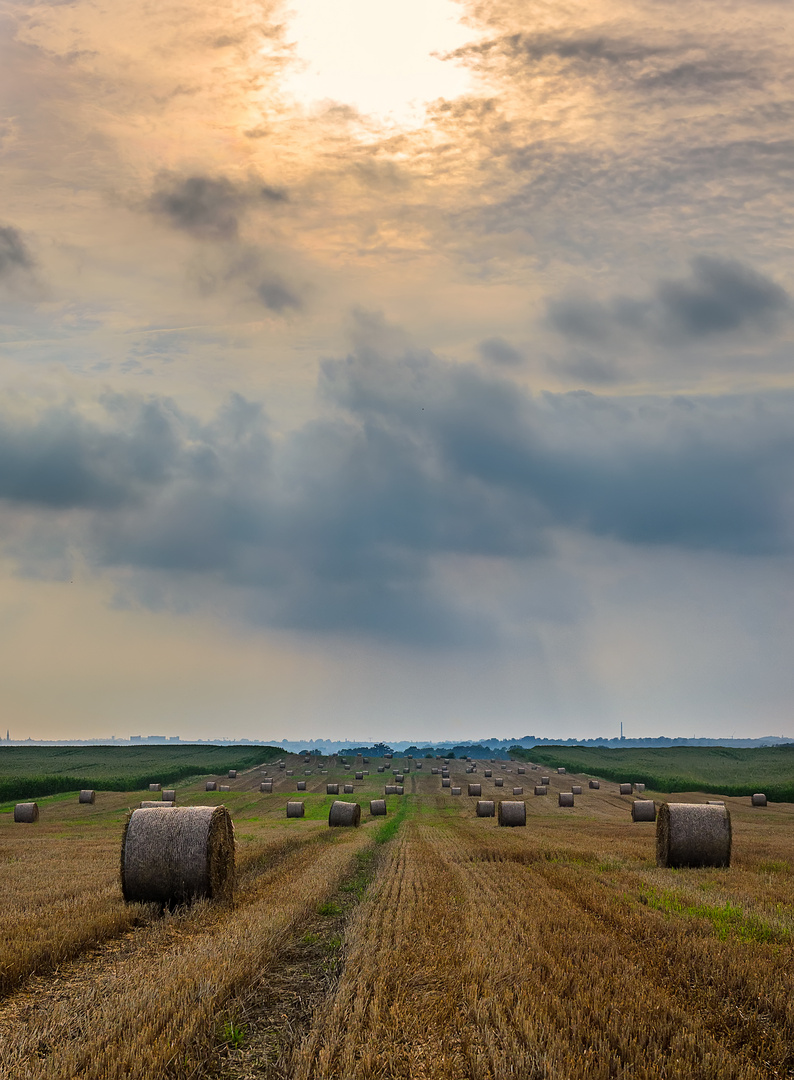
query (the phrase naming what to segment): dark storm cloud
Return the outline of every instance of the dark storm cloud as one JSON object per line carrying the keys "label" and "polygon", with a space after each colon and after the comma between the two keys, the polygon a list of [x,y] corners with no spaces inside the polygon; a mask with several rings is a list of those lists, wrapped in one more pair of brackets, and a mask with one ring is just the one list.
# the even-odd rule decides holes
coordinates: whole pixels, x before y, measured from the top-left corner
{"label": "dark storm cloud", "polygon": [[691,272],[688,277],[659,281],[649,297],[637,298],[618,296],[604,302],[584,295],[551,300],[547,308],[547,320],[553,328],[570,339],[601,345],[611,342],[621,335],[638,335],[666,344],[700,340],[736,332],[770,333],[775,330],[782,315],[790,310],[791,300],[787,292],[771,279],[736,260],[698,255],[691,260]]}
{"label": "dark storm cloud", "polygon": [[0,226],[0,279],[9,278],[21,271],[30,271],[33,267],[33,260],[18,230],[11,226]]}
{"label": "dark storm cloud", "polygon": [[[83,420],[68,408],[30,422],[4,420],[0,442],[0,470],[7,513],[19,504],[62,512],[51,519],[51,532],[62,528],[98,567],[142,573],[151,594],[151,575],[174,588],[183,581],[190,602],[221,587],[253,622],[315,632],[337,631],[416,642],[453,644],[485,639],[492,630],[439,585],[438,560],[470,556],[519,562],[554,550],[556,530],[618,539],[626,544],[724,552],[755,557],[792,550],[791,494],[794,480],[794,397],[666,398],[611,399],[582,392],[534,397],[478,368],[447,363],[379,336],[377,325],[370,325],[349,357],[324,363],[321,391],[329,410],[292,433],[274,441],[259,406],[235,397],[209,424],[181,414],[167,401],[108,398],[103,422]],[[48,517],[42,515],[36,528],[46,533]]]}

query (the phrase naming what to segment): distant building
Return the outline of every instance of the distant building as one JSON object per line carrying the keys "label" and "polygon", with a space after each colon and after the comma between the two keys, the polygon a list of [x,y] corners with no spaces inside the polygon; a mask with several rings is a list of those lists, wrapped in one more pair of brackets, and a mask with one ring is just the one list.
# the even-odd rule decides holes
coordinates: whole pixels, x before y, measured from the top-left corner
{"label": "distant building", "polygon": [[130,742],[142,742],[142,736],[138,735],[130,735]]}

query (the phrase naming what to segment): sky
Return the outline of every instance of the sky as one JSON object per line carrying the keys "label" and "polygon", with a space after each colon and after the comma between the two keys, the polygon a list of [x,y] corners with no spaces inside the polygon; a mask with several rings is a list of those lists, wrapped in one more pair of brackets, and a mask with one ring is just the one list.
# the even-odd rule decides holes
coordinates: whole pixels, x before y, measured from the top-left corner
{"label": "sky", "polygon": [[4,0],[0,4],[0,724],[16,738],[80,738],[156,734],[198,738],[464,739],[491,736],[634,736],[794,736],[794,271],[792,6],[783,0],[287,0],[176,0],[105,5],[93,0]]}

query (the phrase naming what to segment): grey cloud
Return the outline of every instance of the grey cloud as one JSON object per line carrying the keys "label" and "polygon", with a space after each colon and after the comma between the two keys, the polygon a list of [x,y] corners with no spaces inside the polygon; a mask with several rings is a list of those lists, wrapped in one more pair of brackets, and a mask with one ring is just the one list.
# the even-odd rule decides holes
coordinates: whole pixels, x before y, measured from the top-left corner
{"label": "grey cloud", "polygon": [[257,296],[266,307],[276,312],[280,313],[290,309],[298,309],[302,307],[302,301],[299,295],[279,279],[275,279],[261,281],[256,289]]}
{"label": "grey cloud", "polygon": [[226,240],[235,239],[238,231],[238,214],[244,200],[237,188],[228,179],[196,175],[185,178],[164,178],[149,198],[149,206],[151,210],[164,216],[173,227],[183,230],[203,239]]}
{"label": "grey cloud", "polygon": [[684,340],[697,341],[740,331],[773,332],[783,314],[790,310],[791,299],[783,288],[766,276],[736,260],[698,255],[691,260],[691,272],[689,277],[659,281],[650,296],[643,298],[616,296],[607,301],[601,301],[583,294],[549,300],[547,307],[547,320],[554,329],[568,338],[599,345],[609,344],[626,335],[637,335],[663,344],[674,345]]}
{"label": "grey cloud", "polygon": [[67,531],[72,547],[80,547],[100,571],[140,575],[139,599],[155,595],[194,605],[211,596],[256,622],[304,631],[371,635],[414,643],[456,645],[484,641],[498,632],[487,614],[467,608],[459,587],[446,590],[438,568],[451,558],[489,558],[519,565],[538,556],[553,558],[558,530],[618,540],[637,547],[663,546],[755,557],[794,549],[791,497],[794,480],[794,395],[715,398],[613,398],[585,393],[532,395],[476,367],[442,362],[429,353],[411,348],[376,320],[361,320],[357,349],[346,358],[324,363],[320,390],[327,405],[318,418],[274,440],[261,408],[236,396],[209,423],[184,415],[171,402],[114,396],[106,399],[103,422],[84,420],[67,407],[32,422],[3,420],[0,442],[0,473],[7,517],[16,508],[39,508],[38,533]]}
{"label": "grey cloud", "polygon": [[19,231],[11,226],[0,226],[0,280],[10,278],[21,271],[31,271],[34,265],[32,257]]}
{"label": "grey cloud", "polygon": [[490,362],[499,366],[517,366],[524,362],[524,355],[506,340],[498,335],[484,340],[479,343],[478,350],[483,360]]}

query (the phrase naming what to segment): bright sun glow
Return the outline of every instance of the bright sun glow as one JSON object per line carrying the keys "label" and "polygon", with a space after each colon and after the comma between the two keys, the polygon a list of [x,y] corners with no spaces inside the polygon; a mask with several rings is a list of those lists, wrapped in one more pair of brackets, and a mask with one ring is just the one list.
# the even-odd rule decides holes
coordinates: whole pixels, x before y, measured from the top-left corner
{"label": "bright sun glow", "polygon": [[304,67],[288,77],[285,89],[308,107],[327,99],[354,107],[360,113],[403,126],[422,122],[425,104],[440,97],[455,98],[470,88],[470,74],[461,65],[433,57],[433,53],[444,54],[470,41],[475,35],[460,24],[461,8],[450,0],[294,0],[288,29]]}

